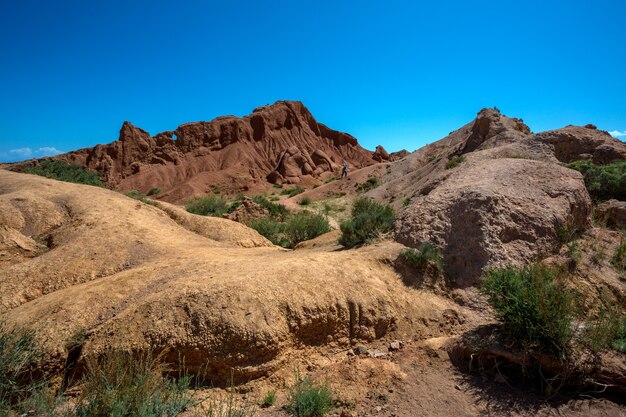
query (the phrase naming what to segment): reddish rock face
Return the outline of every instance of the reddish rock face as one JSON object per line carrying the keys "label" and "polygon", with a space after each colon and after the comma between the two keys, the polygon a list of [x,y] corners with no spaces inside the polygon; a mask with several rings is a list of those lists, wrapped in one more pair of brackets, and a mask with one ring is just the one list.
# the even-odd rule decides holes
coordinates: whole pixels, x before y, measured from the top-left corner
{"label": "reddish rock face", "polygon": [[373,153],[362,148],[352,135],[333,130],[317,122],[301,102],[279,101],[272,105],[256,108],[252,114],[241,118],[232,116],[219,117],[209,122],[198,122],[183,124],[173,131],[162,132],[154,136],[128,122],[123,123],[118,141],[68,153],[57,157],[98,172],[107,185],[124,191],[134,189],[145,192],[154,186],[163,189],[162,199],[173,202],[182,202],[195,195],[202,194],[217,189],[235,192],[263,187],[267,182],[293,184],[332,176],[340,167],[342,160],[346,160],[354,169],[374,164]]}

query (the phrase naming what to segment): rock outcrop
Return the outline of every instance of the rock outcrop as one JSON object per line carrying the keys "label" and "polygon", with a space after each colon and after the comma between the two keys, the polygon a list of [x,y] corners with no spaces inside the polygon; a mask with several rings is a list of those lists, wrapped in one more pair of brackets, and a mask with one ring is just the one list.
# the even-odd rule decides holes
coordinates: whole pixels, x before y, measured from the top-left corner
{"label": "rock outcrop", "polygon": [[[446,274],[461,285],[473,285],[486,268],[493,266],[520,265],[557,253],[560,247],[557,235],[559,228],[575,226],[583,230],[590,224],[591,202],[581,175],[575,171],[562,167],[559,163],[582,159],[590,159],[599,164],[626,157],[625,145],[592,126],[566,128],[535,134],[519,119],[507,117],[495,109],[482,109],[474,121],[443,138],[390,165],[380,187],[367,194],[375,198],[392,200],[400,213],[395,224],[395,232],[399,242],[415,247],[427,241],[442,247]],[[408,203],[406,208],[400,204],[405,198]],[[456,164],[448,164],[454,157]]]}
{"label": "rock outcrop", "polygon": [[582,230],[588,226],[591,203],[580,174],[575,171],[545,162],[517,159],[467,161],[464,166],[457,169],[430,192],[416,198],[399,217],[396,223],[397,239],[408,246],[416,247],[423,242],[430,242],[443,248],[445,272],[461,286],[473,285],[486,267],[514,265],[520,266],[559,251],[560,245],[557,232],[560,228],[575,226]]}
{"label": "rock outcrop", "polygon": [[620,229],[626,229],[626,202],[612,199],[601,203],[596,207],[595,214],[596,217],[600,222],[605,224],[609,227]]}
{"label": "rock outcrop", "polygon": [[598,130],[594,125],[588,125],[584,127],[570,125],[564,128],[539,133],[534,138],[538,141],[549,145],[552,149],[555,157],[561,162],[571,162],[577,160],[590,160],[597,164],[605,164],[616,160],[620,160],[626,158],[626,144],[617,139],[613,138],[607,131]]}
{"label": "rock outcrop", "polygon": [[302,102],[280,101],[272,105],[256,108],[252,114],[241,118],[232,116],[219,117],[209,122],[199,122],[183,124],[173,131],[162,132],[154,136],[128,122],[124,122],[117,141],[60,155],[54,158],[80,165],[98,173],[107,186],[124,191],[134,189],[144,192],[156,186],[163,191],[159,198],[171,202],[182,202],[193,196],[213,191],[217,188],[228,193],[267,188],[267,182],[293,184],[334,176],[343,159],[352,167],[359,168],[375,163],[372,152],[363,149],[352,135],[333,130],[317,122]]}

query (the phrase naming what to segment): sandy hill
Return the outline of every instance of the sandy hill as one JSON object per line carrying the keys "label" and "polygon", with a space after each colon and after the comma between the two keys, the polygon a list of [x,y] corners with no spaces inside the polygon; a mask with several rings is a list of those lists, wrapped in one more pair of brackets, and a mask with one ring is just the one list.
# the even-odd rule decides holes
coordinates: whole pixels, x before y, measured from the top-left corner
{"label": "sandy hill", "polygon": [[254,231],[230,220],[195,216],[173,206],[154,207],[102,188],[64,183],[35,176],[0,170],[0,216],[3,261],[0,271],[0,311],[11,322],[37,328],[48,342],[49,365],[60,367],[67,361],[66,341],[76,333],[88,333],[83,355],[87,356],[106,345],[117,344],[142,349],[171,349],[174,357],[181,353],[192,371],[208,364],[208,377],[216,382],[228,378],[233,368],[236,378],[248,379],[274,371],[291,349],[312,345],[373,340],[390,335],[409,338],[421,333],[442,334],[438,328],[427,330],[421,319],[430,317],[438,320],[452,302],[434,294],[424,293],[404,284],[402,276],[391,265],[403,246],[390,242],[353,251],[336,251],[336,245],[322,249],[290,251],[274,247]]}

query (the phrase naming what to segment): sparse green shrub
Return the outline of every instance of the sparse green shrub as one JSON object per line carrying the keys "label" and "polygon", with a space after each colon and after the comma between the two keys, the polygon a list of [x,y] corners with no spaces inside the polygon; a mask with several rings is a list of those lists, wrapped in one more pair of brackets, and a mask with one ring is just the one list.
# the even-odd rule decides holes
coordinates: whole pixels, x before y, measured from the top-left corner
{"label": "sparse green shrub", "polygon": [[611,260],[612,265],[617,269],[622,272],[626,272],[626,242],[622,241],[617,248],[615,253]]}
{"label": "sparse green shrub", "polygon": [[563,245],[571,242],[581,233],[576,225],[566,224],[564,225],[557,225],[556,230],[557,237],[562,246]]}
{"label": "sparse green shrub", "polygon": [[156,205],[156,202],[150,199],[145,195],[136,190],[132,190],[124,194],[129,197],[140,201],[146,204],[152,205]]}
{"label": "sparse green shrub", "polygon": [[292,197],[305,191],[305,189],[297,186],[289,189],[283,189],[285,190],[281,191],[281,195],[287,195],[290,197]]}
{"label": "sparse green shrub", "polygon": [[402,205],[405,207],[409,205],[411,200],[410,197],[405,197],[402,202]]}
{"label": "sparse green shrub", "polygon": [[577,241],[572,241],[567,244],[567,255],[570,260],[571,261],[573,266],[577,266],[580,261],[582,257],[581,251],[579,245]]}
{"label": "sparse green shrub", "polygon": [[331,410],[333,400],[327,381],[323,385],[315,384],[309,376],[302,378],[299,373],[296,373],[296,379],[294,384],[290,389],[288,395],[288,403],[286,410],[295,417],[323,417]]}
{"label": "sparse green shrub", "polygon": [[328,232],[331,230],[328,220],[324,216],[306,211],[300,211],[290,216],[286,221],[284,231],[286,239],[289,243],[289,247],[293,247],[303,241],[309,240]]}
{"label": "sparse green shrub", "polygon": [[4,322],[0,321],[0,415],[8,415],[15,404],[31,396],[33,392],[39,390],[43,384],[35,375],[35,363],[42,353],[36,341],[35,331],[17,329],[9,326]]}
{"label": "sparse green shrub", "polygon": [[300,198],[299,204],[303,206],[307,206],[311,204],[312,200],[307,196]]}
{"label": "sparse green shrub", "polygon": [[262,408],[267,408],[271,406],[275,403],[276,397],[276,392],[273,390],[269,390],[265,395],[262,400],[261,405]]}
{"label": "sparse green shrub", "polygon": [[597,165],[589,161],[581,160],[564,165],[570,168],[577,170],[583,174],[586,187],[590,195],[594,201],[599,201],[611,199],[626,200],[626,160],[618,161],[603,165]]}
{"label": "sparse green shrub", "polygon": [[362,244],[367,243],[381,234],[390,230],[392,226],[394,218],[394,213],[392,208],[388,206],[363,197],[355,199],[350,218],[340,224],[340,228],[342,233],[339,239],[339,243],[346,247],[352,247]]}
{"label": "sparse green shrub", "polygon": [[602,308],[597,318],[593,321],[589,322],[582,336],[582,343],[592,351],[596,353],[610,348],[626,354],[626,315],[621,313],[619,307],[610,306]]}
{"label": "sparse green shrub", "polygon": [[247,224],[269,240],[274,244],[288,248],[292,248],[299,243],[303,241],[312,239],[331,230],[328,221],[324,216],[312,213],[308,211],[302,211],[290,215],[283,221],[270,215],[265,217],[252,220]]}
{"label": "sparse green shrub", "polygon": [[464,156],[454,156],[448,160],[445,166],[445,169],[450,169],[454,168],[466,160]]}
{"label": "sparse green shrub", "polygon": [[555,281],[555,274],[553,270],[541,265],[529,265],[520,270],[512,267],[488,271],[483,281],[482,292],[487,295],[496,313],[496,317],[503,323],[503,329],[508,338],[519,346],[525,349],[538,348],[565,356],[569,353],[569,346],[572,335],[572,323],[574,312],[572,297],[563,285]]}
{"label": "sparse green shrub", "polygon": [[276,245],[287,247],[289,243],[285,240],[284,233],[284,224],[280,222],[275,218],[271,216],[267,216],[251,220],[247,225],[249,227],[253,229]]}
{"label": "sparse green shrub", "polygon": [[324,181],[325,183],[326,184],[327,184],[336,180],[337,178],[337,176],[333,176],[333,177],[328,178]]}
{"label": "sparse green shrub", "polygon": [[439,248],[427,242],[426,242],[419,245],[417,249],[409,248],[402,251],[401,256],[411,265],[420,270],[424,269],[429,263],[435,266],[439,271],[443,271],[443,263],[441,251]]}
{"label": "sparse green shrub", "polygon": [[283,187],[283,185],[281,184],[273,184],[273,188],[280,189],[284,188]]}
{"label": "sparse green shrub", "polygon": [[160,188],[154,187],[149,190],[146,195],[148,196],[157,195],[161,193],[161,192]]}
{"label": "sparse green shrub", "polygon": [[55,160],[50,159],[41,161],[37,165],[30,167],[24,167],[21,172],[34,174],[66,182],[78,183],[103,187],[104,185],[97,173],[89,171],[78,165]]}
{"label": "sparse green shrub", "polygon": [[356,187],[356,191],[359,192],[364,193],[380,186],[380,179],[377,177],[373,176],[369,176],[365,182],[357,185]]}
{"label": "sparse green shrub", "polygon": [[191,378],[185,376],[175,379],[162,376],[167,369],[161,356],[155,356],[150,353],[143,355],[138,355],[128,352],[112,350],[107,350],[101,358],[89,361],[86,374],[83,380],[81,395],[78,400],[76,411],[76,417],[134,416],[153,417],[175,416],[191,404],[191,400],[187,392]]}
{"label": "sparse green shrub", "polygon": [[261,195],[253,196],[252,195],[251,199],[262,207],[268,210],[271,216],[279,220],[283,220],[289,215],[289,211],[284,205],[275,203],[272,202],[265,197]]}
{"label": "sparse green shrub", "polygon": [[220,217],[228,211],[229,206],[226,200],[222,196],[216,195],[205,195],[207,196],[194,197],[186,203],[185,207],[187,211],[194,214]]}

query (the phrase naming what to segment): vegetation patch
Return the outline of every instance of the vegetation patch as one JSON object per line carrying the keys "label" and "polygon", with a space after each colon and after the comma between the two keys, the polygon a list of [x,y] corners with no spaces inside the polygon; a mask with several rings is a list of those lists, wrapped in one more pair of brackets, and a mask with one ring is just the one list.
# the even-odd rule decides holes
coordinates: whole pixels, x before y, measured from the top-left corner
{"label": "vegetation patch", "polygon": [[312,200],[309,197],[305,196],[306,197],[302,197],[298,203],[299,204],[303,206],[307,206],[311,204]]}
{"label": "vegetation patch", "polygon": [[403,207],[405,207],[409,205],[411,200],[410,197],[405,197],[402,202]]}
{"label": "vegetation patch", "polygon": [[154,187],[149,190],[146,195],[148,196],[157,195],[161,193],[161,192],[160,188]]}
{"label": "vegetation patch", "polygon": [[34,365],[42,353],[36,342],[35,331],[10,328],[5,322],[0,322],[0,415],[9,415],[14,406],[30,397],[31,393],[41,388],[41,384],[36,381]]}
{"label": "vegetation patch", "polygon": [[224,197],[217,195],[205,195],[207,196],[194,197],[186,203],[185,207],[187,211],[194,214],[221,217],[229,210],[229,204]]}
{"label": "vegetation patch", "polygon": [[611,260],[612,265],[621,272],[626,272],[626,242],[621,241],[614,254]]}
{"label": "vegetation patch", "polygon": [[352,247],[367,243],[391,229],[394,218],[394,213],[392,208],[387,205],[379,203],[364,197],[355,200],[351,213],[350,218],[340,224],[340,228],[342,233],[339,239],[339,243],[346,247]]}
{"label": "vegetation patch", "polygon": [[287,195],[290,197],[292,197],[305,191],[305,189],[301,187],[292,187],[294,188],[287,189],[283,189],[280,194],[283,195]]}
{"label": "vegetation patch", "polygon": [[626,315],[621,314],[619,307],[609,304],[609,306],[602,308],[597,318],[589,323],[584,330],[582,344],[595,353],[608,349],[612,349],[622,353],[626,353]]}
{"label": "vegetation patch", "polygon": [[276,398],[276,391],[272,390],[269,390],[264,396],[261,402],[261,407],[263,408],[267,408],[275,404]]}
{"label": "vegetation patch", "polygon": [[529,265],[520,270],[512,267],[488,271],[483,281],[482,292],[488,296],[489,302],[495,310],[496,316],[503,324],[503,329],[509,340],[526,350],[538,349],[555,353],[563,357],[569,354],[570,342],[572,338],[572,322],[574,315],[573,297],[562,284],[556,281],[555,272],[551,269],[541,265]]}
{"label": "vegetation patch", "polygon": [[576,225],[564,224],[566,225],[557,225],[556,232],[557,237],[561,245],[564,245],[569,243],[576,239],[580,235],[580,231]]}
{"label": "vegetation patch", "polygon": [[187,391],[190,383],[190,377],[184,376],[177,379],[168,378],[163,376],[167,368],[163,361],[161,356],[155,356],[150,353],[138,356],[132,353],[114,350],[107,350],[101,358],[89,362],[86,374],[83,381],[81,394],[76,410],[76,417],[99,416],[175,416],[192,403]]}
{"label": "vegetation patch", "polygon": [[140,201],[146,204],[147,204],[155,206],[156,202],[151,199],[150,199],[145,195],[136,190],[132,190],[124,194],[129,197]]}
{"label": "vegetation patch", "polygon": [[288,248],[293,248],[300,242],[312,239],[331,230],[330,225],[326,217],[309,211],[302,211],[290,214],[282,219],[271,215],[249,221],[248,226],[254,229],[273,243],[273,244]]}
{"label": "vegetation patch", "polygon": [[456,167],[460,164],[465,161],[465,157],[463,156],[454,156],[448,160],[445,166],[445,169],[452,169]]}
{"label": "vegetation patch", "polygon": [[97,173],[89,171],[78,165],[55,160],[49,159],[38,162],[35,166],[25,167],[21,170],[21,172],[39,175],[45,177],[67,182],[84,184],[104,187],[104,184]]}
{"label": "vegetation patch", "polygon": [[434,265],[441,273],[443,270],[443,263],[441,251],[439,248],[427,242],[419,245],[418,249],[409,248],[402,251],[401,255],[407,263],[413,266],[418,270],[424,270],[428,264]]}
{"label": "vegetation patch", "polygon": [[582,173],[587,190],[594,201],[601,201],[611,199],[626,200],[626,160],[618,161],[603,165],[597,165],[589,161],[580,160],[564,165]]}
{"label": "vegetation patch", "polygon": [[323,384],[317,384],[308,376],[303,378],[297,372],[295,381],[288,394],[288,402],[286,409],[289,413],[296,417],[323,417],[331,410],[333,401],[331,392],[327,382]]}
{"label": "vegetation patch", "polygon": [[356,187],[356,191],[362,193],[364,193],[378,187],[381,183],[379,178],[374,176],[369,176],[367,180],[363,183],[357,185]]}

